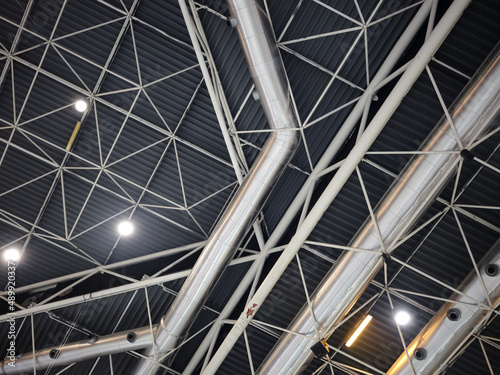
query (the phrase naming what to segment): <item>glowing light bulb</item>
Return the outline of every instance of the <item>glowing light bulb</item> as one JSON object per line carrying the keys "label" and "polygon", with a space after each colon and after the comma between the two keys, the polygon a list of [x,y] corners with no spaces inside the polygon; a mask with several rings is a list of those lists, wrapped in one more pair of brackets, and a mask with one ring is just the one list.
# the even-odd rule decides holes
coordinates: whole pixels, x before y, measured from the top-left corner
{"label": "glowing light bulb", "polygon": [[411,319],[411,316],[405,311],[400,311],[396,313],[395,318],[397,324],[400,325],[405,325],[409,323]]}
{"label": "glowing light bulb", "polygon": [[122,221],[118,226],[118,232],[123,236],[127,236],[133,233],[134,229],[134,228],[133,224],[129,221]]}
{"label": "glowing light bulb", "polygon": [[75,106],[76,110],[80,112],[84,112],[87,108],[88,106],[87,101],[83,100],[78,100],[75,104]]}
{"label": "glowing light bulb", "polygon": [[20,258],[20,251],[14,248],[9,248],[11,249],[7,249],[4,253],[4,257],[7,261],[14,262],[18,261]]}

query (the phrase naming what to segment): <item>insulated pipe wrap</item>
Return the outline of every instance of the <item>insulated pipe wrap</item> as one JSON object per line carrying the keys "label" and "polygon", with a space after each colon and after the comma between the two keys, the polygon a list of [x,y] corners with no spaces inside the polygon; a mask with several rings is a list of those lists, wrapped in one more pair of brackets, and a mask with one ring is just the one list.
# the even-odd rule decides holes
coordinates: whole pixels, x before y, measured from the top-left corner
{"label": "insulated pipe wrap", "polygon": [[[381,237],[386,247],[406,233],[422,215],[454,174],[460,157],[461,146],[466,148],[492,126],[498,116],[500,109],[500,51],[499,44],[460,94],[449,110],[454,128],[444,115],[419,149],[426,152],[456,151],[456,153],[419,154],[414,156],[374,209]],[[313,353],[302,348],[310,347],[319,339],[328,336],[332,327],[344,318],[382,266],[382,254],[355,252],[350,251],[343,254],[325,277],[311,297],[311,304],[314,311],[314,318],[310,313],[308,304],[304,305],[287,330],[311,336],[307,337],[284,333],[276,345],[255,374],[261,375],[286,375],[299,374],[303,366],[311,361]],[[349,244],[350,247],[381,251],[380,241],[371,219],[368,218]],[[427,350],[427,358],[417,362],[426,363],[431,361],[433,354]],[[319,338],[312,334],[316,321],[318,326]],[[405,374],[412,373],[407,368]],[[455,132],[459,135],[458,141]]]}
{"label": "insulated pipe wrap", "polygon": [[[61,366],[70,364],[76,362],[120,352],[133,351],[143,349],[152,345],[152,340],[150,327],[144,327],[136,329],[100,337],[95,343],[89,343],[88,339],[69,344],[38,350],[35,356],[37,370],[39,371],[50,366]],[[6,358],[0,365],[0,375],[7,375],[24,374],[33,372],[33,357],[32,352],[28,352],[19,358],[15,358],[14,366],[9,365],[10,359]],[[136,334],[135,340],[131,342],[126,339],[131,332]],[[55,358],[51,358],[50,353],[53,350],[57,350],[58,354]],[[153,325],[153,330],[157,327]]]}
{"label": "insulated pipe wrap", "polygon": [[[447,360],[469,335],[481,329],[481,322],[489,312],[484,306],[489,304],[480,280],[474,269],[458,288],[465,295],[454,293],[449,299],[457,302],[446,302],[407,348],[410,361],[404,352],[388,371],[388,375],[409,375],[413,374],[411,367],[419,374],[442,373],[448,366]],[[485,286],[490,300],[493,306],[500,304],[500,275],[490,276],[485,272],[486,266],[492,264],[500,266],[500,240],[498,240],[481,261],[478,265],[480,276]],[[426,350],[426,358],[419,360],[415,358],[415,351],[418,347]],[[458,319],[454,320],[449,319],[447,314],[450,309],[457,309],[460,313]]]}
{"label": "insulated pipe wrap", "polygon": [[[252,168],[239,189],[222,215],[200,256],[167,313],[163,318],[155,334],[156,354],[151,347],[146,354],[150,359],[141,361],[135,373],[137,375],[156,374],[160,366],[153,361],[161,360],[187,333],[214,286],[232,258],[241,242],[253,223],[279,177],[289,162],[299,142],[297,121],[291,103],[285,71],[267,18],[255,1],[243,0],[229,1],[232,14],[237,23],[237,28],[256,88],[259,94],[261,104],[268,119],[270,128],[277,131],[271,132]],[[178,0],[192,39],[196,37],[192,20],[184,0]]]}

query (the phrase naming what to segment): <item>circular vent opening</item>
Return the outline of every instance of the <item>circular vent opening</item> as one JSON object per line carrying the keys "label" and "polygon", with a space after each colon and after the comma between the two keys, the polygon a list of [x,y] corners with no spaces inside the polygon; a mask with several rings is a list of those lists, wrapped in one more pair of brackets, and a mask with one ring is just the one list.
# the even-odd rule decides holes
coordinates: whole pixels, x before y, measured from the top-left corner
{"label": "circular vent opening", "polygon": [[417,348],[414,353],[414,355],[415,359],[420,360],[418,361],[424,360],[427,356],[426,350],[422,348]]}
{"label": "circular vent opening", "polygon": [[136,334],[133,332],[131,332],[127,334],[127,341],[131,343],[135,342],[136,340]]}
{"label": "circular vent opening", "polygon": [[488,264],[485,268],[485,272],[488,276],[493,277],[497,276],[500,272],[500,268],[498,265],[494,264]]}
{"label": "circular vent opening", "polygon": [[49,353],[49,357],[52,359],[54,359],[58,358],[59,354],[59,351],[56,349],[52,349]]}
{"label": "circular vent opening", "polygon": [[455,308],[452,308],[448,310],[447,315],[448,319],[452,321],[457,321],[460,319],[461,315],[461,313],[459,309]]}

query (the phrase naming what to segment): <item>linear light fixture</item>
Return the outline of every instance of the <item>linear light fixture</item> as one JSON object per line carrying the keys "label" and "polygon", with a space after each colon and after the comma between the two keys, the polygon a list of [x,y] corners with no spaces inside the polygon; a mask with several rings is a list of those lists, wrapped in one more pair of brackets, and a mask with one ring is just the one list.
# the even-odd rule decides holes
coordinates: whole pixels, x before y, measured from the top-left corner
{"label": "linear light fixture", "polygon": [[77,136],[81,126],[81,122],[79,121],[77,121],[74,130],[66,147],[66,151],[70,151],[73,144],[76,139]]}
{"label": "linear light fixture", "polygon": [[346,344],[347,347],[350,347],[369,323],[371,321],[372,317],[371,315],[367,315],[363,321],[349,339]]}

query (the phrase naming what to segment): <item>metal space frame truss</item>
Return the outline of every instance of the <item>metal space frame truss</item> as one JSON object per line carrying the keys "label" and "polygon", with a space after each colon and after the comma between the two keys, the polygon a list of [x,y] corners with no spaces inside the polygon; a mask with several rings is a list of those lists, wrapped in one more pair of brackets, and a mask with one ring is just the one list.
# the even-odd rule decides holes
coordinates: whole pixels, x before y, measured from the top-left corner
{"label": "metal space frame truss", "polygon": [[[143,280],[134,280],[111,270],[151,259],[151,256],[137,258],[114,265],[101,264],[76,246],[72,244],[71,240],[82,233],[74,233],[75,224],[72,228],[66,228],[66,237],[63,238],[40,227],[39,223],[46,205],[44,204],[35,222],[27,222],[13,213],[0,210],[0,221],[24,231],[24,235],[15,241],[24,240],[23,250],[27,247],[32,237],[37,237],[63,249],[78,257],[86,259],[95,266],[87,271],[64,277],[64,280],[75,280],[72,286],[83,281],[97,272],[106,272],[130,282],[122,287],[102,291],[98,294],[94,293],[92,298],[105,298],[111,295],[144,289],[147,296],[147,287],[151,285],[161,285],[165,282],[185,277],[189,271],[173,274],[167,269],[160,270],[154,275]],[[131,9],[118,9],[105,1],[101,0],[99,2],[114,9],[123,15],[114,21],[122,23],[122,29],[115,43],[106,65],[101,67],[102,73],[97,85],[91,89],[82,82],[83,87],[77,86],[40,68],[43,61],[37,67],[17,56],[20,51],[16,51],[18,41],[22,32],[34,33],[24,27],[24,23],[28,19],[33,1],[28,2],[22,22],[18,25],[19,31],[9,52],[1,45],[2,59],[7,60],[1,76],[2,85],[7,75],[11,74],[13,78],[13,92],[15,89],[15,75],[13,67],[15,62],[23,64],[35,70],[34,83],[38,74],[43,74],[75,90],[90,99],[90,110],[97,110],[95,105],[100,104],[108,106],[130,118],[135,118],[132,113],[133,106],[127,111],[115,106],[106,100],[106,95],[112,93],[100,93],[100,84],[106,74],[117,74],[109,69],[114,54],[118,48],[125,32],[137,22],[152,28],[161,33],[167,38],[173,38],[134,16],[134,11],[139,4],[139,0],[135,1]],[[285,29],[278,38],[279,46],[283,53],[291,53],[327,73],[332,77],[327,87],[305,121],[301,123],[300,131],[308,156],[310,150],[303,130],[349,105],[354,105],[362,96],[366,89],[353,84],[340,76],[341,64],[336,72],[332,72],[292,50],[294,43],[305,43],[309,40],[333,35],[333,33],[313,36],[296,40],[283,40],[287,29],[292,24],[293,18],[299,10],[303,1],[299,1],[296,10],[291,17]],[[249,132],[236,131],[236,124],[246,102],[250,100],[253,87],[249,90],[245,101],[235,115],[231,114],[225,101],[217,75],[214,74],[216,82],[211,82],[219,91],[218,98],[221,102],[213,104],[222,108],[223,114],[228,126],[224,125],[221,129],[229,136],[225,139],[229,154],[233,156],[231,165],[205,150],[199,148],[176,136],[176,130],[182,124],[178,124],[173,128],[166,126],[159,129],[158,125],[145,122],[144,118],[140,121],[165,135],[164,141],[168,141],[167,147],[175,147],[176,142],[182,143],[199,151],[223,164],[230,166],[235,169],[236,180],[221,190],[233,188],[242,178],[248,170],[248,166],[242,152],[243,147],[249,146],[249,142],[244,139],[244,134]],[[32,156],[52,167],[53,187],[60,181],[63,182],[65,173],[77,175],[73,173],[73,168],[65,168],[65,162],[70,155],[84,161],[100,173],[105,173],[114,180],[123,179],[123,176],[115,176],[112,171],[106,171],[107,158],[100,154],[100,166],[79,155],[69,152],[63,162],[57,163],[44,150],[44,146],[51,142],[23,129],[22,109],[20,113],[14,113],[15,123],[11,124],[2,121],[1,129],[12,129],[10,139],[0,139],[7,145],[0,160],[0,166],[10,147],[29,153],[11,141],[15,132],[20,132],[36,146],[46,157],[31,153]],[[471,206],[461,205],[456,203],[466,189],[457,190],[462,163],[460,162],[458,169],[453,197],[451,201],[438,200],[443,204],[443,209],[424,224],[396,242],[393,246],[397,247],[418,233],[426,233],[420,245],[415,249],[414,255],[422,244],[430,235],[447,213],[453,213],[474,266],[476,266],[472,251],[467,242],[467,233],[462,229],[460,215],[467,216],[488,228],[500,233],[500,228],[476,215],[471,213],[468,209],[493,210],[498,210],[500,207],[486,206]],[[320,102],[328,93],[328,89],[339,80],[359,89],[360,94],[358,98],[320,118],[314,118],[314,112]],[[338,10],[318,0],[313,0],[319,5],[328,10],[347,18],[358,25],[355,29],[349,29],[342,32],[358,31],[358,35],[352,46],[347,52],[343,62],[345,63],[359,40],[364,39],[366,52],[368,45],[367,31],[369,27],[373,27],[383,20],[421,4],[421,1],[408,8],[399,10],[382,18],[373,20],[384,1],[379,2],[374,12],[365,20],[363,14],[359,11],[361,22],[345,15]],[[393,309],[393,299],[399,299],[411,304],[428,313],[433,314],[432,310],[413,300],[410,296],[415,295],[433,300],[447,301],[446,298],[397,289],[390,287],[397,275],[390,279],[386,279],[384,284],[372,282],[380,291],[368,301],[374,304],[379,298],[388,298]],[[268,253],[281,251],[284,247],[266,246],[259,226],[254,226],[255,232],[262,251],[258,252],[248,249],[240,254],[240,258],[233,260],[232,264],[239,264],[250,261],[256,265],[254,275],[250,279],[252,286],[249,299],[255,290],[264,259]],[[33,322],[33,314],[40,313],[48,313],[52,310],[64,306],[83,303],[88,300],[89,296],[76,297],[70,300],[63,300],[59,302],[49,302],[57,296],[55,295],[35,306],[27,308],[20,306],[20,316],[23,320],[20,327],[29,316]],[[192,364],[187,367],[192,369],[197,365],[197,361],[203,360],[206,366],[212,353],[214,343],[221,325],[236,323],[225,318],[224,313],[208,327],[201,331],[193,333],[191,337],[203,333],[209,328],[213,328],[205,339],[209,345],[207,352],[193,357]],[[340,369],[345,372],[355,374],[365,372],[347,365],[335,359],[335,354],[340,353],[349,356],[341,347],[332,347],[333,353],[315,373],[325,373],[322,369],[327,369],[333,374],[335,369]],[[301,251],[309,251],[333,264],[333,260],[320,253],[315,247],[320,246],[330,247],[347,251],[363,251],[362,249],[348,248],[342,244],[322,243],[310,241],[305,241]],[[455,287],[435,278],[409,264],[410,259],[401,260],[393,259],[401,265],[400,270],[407,268],[429,279],[452,292],[456,292]],[[499,338],[474,335],[467,342],[467,346],[476,339],[480,344],[491,372],[493,374],[484,345],[488,345],[493,348],[500,349]],[[204,243],[195,243],[180,249],[170,249],[157,253],[154,257],[166,256],[172,254],[183,254],[179,261],[197,251],[202,247]],[[149,210],[148,206],[127,196],[126,190],[122,188],[124,195],[113,194],[130,203],[130,207],[126,210],[131,218],[138,206],[158,216],[156,212]],[[319,169],[315,167],[309,157],[310,170],[303,173],[314,176],[313,180],[339,167],[339,164],[325,167]],[[270,328],[280,331],[286,331],[286,327],[277,327],[254,319],[251,325],[271,335],[276,335]],[[315,185],[311,183],[308,188],[306,198],[298,204],[303,208],[299,222],[303,221],[308,210],[313,189]],[[377,154],[369,151],[361,161],[378,169],[393,178],[397,177],[370,159],[370,154]],[[500,173],[497,167],[490,164],[488,159],[482,161],[476,157],[476,161],[482,164],[480,170],[472,177],[471,181],[484,169],[490,169],[496,173]],[[69,53],[73,53],[57,43],[57,38],[42,43],[42,48],[52,48],[64,50]],[[360,197],[365,201],[369,210],[372,210],[363,181],[363,177],[358,167],[356,171],[365,197]],[[372,92],[374,92],[403,73],[405,66],[381,82]],[[255,370],[253,364],[251,350],[252,344],[245,332],[245,341],[251,370],[253,375]],[[443,102],[438,86],[433,77],[431,68],[427,66],[426,70],[432,82],[438,99]],[[361,129],[365,127],[371,100],[364,102]],[[205,42],[204,43],[205,48],[204,53],[208,66],[215,72],[215,65]],[[384,370],[373,367],[354,357],[350,357],[362,366],[370,368],[373,373],[383,374]],[[437,1],[434,1],[428,24],[428,35],[433,28],[435,12]],[[176,202],[166,201],[164,205],[184,210],[189,213],[190,206],[179,206]],[[57,280],[49,280],[45,282],[23,288],[25,290],[52,284]],[[418,151],[403,151],[399,152],[386,152],[385,155],[395,155],[414,154]],[[371,84],[368,55],[366,55],[367,87]],[[156,83],[152,82],[145,85],[140,84],[133,89],[139,95],[147,86]],[[494,306],[483,306],[493,313],[488,322],[496,318],[498,314]],[[300,283],[304,286],[304,293],[308,299],[309,296],[301,268],[299,268],[301,277]],[[475,142],[476,146],[495,134],[498,129]],[[470,78],[463,73],[452,67],[446,66],[455,74]],[[190,1],[192,9],[205,7]],[[98,185],[97,180],[92,183],[94,189],[105,188]],[[139,187],[145,192],[156,193],[148,191],[148,185]],[[341,324],[349,320],[356,312],[352,312]],[[202,29],[198,27],[200,38],[204,38]],[[47,204],[52,194],[52,188],[47,197]],[[22,186],[46,176],[42,175]],[[296,258],[300,267],[300,251]],[[58,373],[62,373],[71,368],[70,365]],[[443,112],[449,116],[446,108],[443,104]],[[70,249],[65,246],[60,246],[61,243],[69,244]],[[188,69],[197,69],[199,65],[194,65]],[[0,20],[6,22],[10,21],[0,16]],[[158,82],[171,77],[167,76],[159,79]],[[4,291],[0,297],[6,300]],[[1,196],[7,194],[12,191],[2,192]],[[112,369],[112,359],[109,355],[110,365]],[[111,217],[97,225],[101,224],[113,218]],[[99,359],[97,359],[93,368],[97,366]],[[7,316],[2,316],[0,320],[5,320]],[[433,58],[436,63],[444,64]],[[226,16],[218,14],[222,19]],[[175,74],[183,74],[182,70]],[[49,145],[58,149],[57,145]],[[170,222],[170,218],[162,217]],[[126,309],[121,316],[127,314]],[[65,0],[59,18],[64,8]],[[184,371],[185,375],[192,373]],[[212,8],[211,12],[218,13]],[[27,102],[29,95],[29,91],[26,97]],[[193,92],[194,99],[197,92]],[[133,185],[133,181],[126,181]],[[135,298],[135,291],[131,298]],[[466,349],[465,345],[460,352]],[[118,237],[115,247],[120,239]],[[81,120],[85,119],[85,113]],[[403,341],[403,347],[407,344]],[[34,343],[34,351],[37,343]],[[79,58],[85,59],[84,55]],[[55,32],[56,24],[52,34]],[[19,186],[14,189],[23,188]],[[164,196],[159,198],[165,200]]]}

